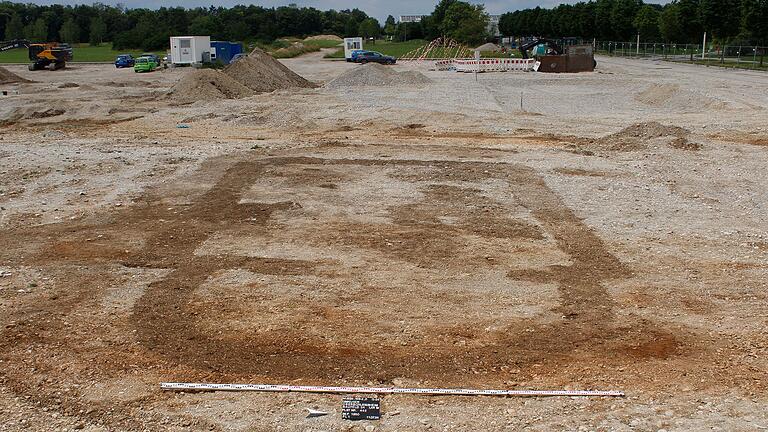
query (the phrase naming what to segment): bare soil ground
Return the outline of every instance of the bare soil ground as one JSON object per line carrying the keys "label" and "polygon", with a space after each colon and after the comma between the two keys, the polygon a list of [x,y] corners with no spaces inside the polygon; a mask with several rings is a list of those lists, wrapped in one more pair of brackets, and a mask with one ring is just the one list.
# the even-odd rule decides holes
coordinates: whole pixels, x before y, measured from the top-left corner
{"label": "bare soil ground", "polygon": [[[165,94],[189,70],[169,70],[145,75],[99,66],[77,66],[63,71],[30,73],[20,66],[8,70],[35,82],[5,85],[0,117],[0,430],[227,430],[743,430],[768,429],[766,386],[768,375],[768,194],[768,124],[768,75],[630,60],[600,59],[596,73],[553,75],[530,73],[470,75],[431,71],[424,65],[397,65],[397,71],[419,70],[433,82],[415,86],[288,89],[241,99],[179,104]],[[161,381],[181,381],[532,389],[618,389],[628,394],[622,399],[385,396],[381,422],[346,422],[340,419],[340,395],[160,392]],[[320,86],[357,65],[323,60],[319,53],[283,62]],[[330,416],[306,419],[309,407],[332,411]]]}

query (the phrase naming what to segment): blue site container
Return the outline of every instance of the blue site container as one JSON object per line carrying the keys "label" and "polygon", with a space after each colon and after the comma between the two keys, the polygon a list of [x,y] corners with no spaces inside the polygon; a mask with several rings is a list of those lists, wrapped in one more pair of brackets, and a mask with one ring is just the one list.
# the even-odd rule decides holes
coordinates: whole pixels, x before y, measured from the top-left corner
{"label": "blue site container", "polygon": [[229,64],[234,56],[243,52],[242,44],[238,43],[223,41],[211,41],[211,61],[215,62],[219,61],[224,64]]}

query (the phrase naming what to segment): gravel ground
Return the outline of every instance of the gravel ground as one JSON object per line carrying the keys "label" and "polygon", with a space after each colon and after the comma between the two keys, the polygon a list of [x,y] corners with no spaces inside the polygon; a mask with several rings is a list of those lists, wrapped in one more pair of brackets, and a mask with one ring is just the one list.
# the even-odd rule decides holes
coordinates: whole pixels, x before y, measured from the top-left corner
{"label": "gravel ground", "polygon": [[[164,95],[188,70],[178,69],[143,75],[99,65],[80,65],[62,71],[29,73],[22,65],[7,68],[36,83],[0,86],[11,91],[0,106],[0,228],[4,246],[0,256],[0,430],[266,430],[758,430],[768,428],[767,365],[768,185],[767,74],[627,59],[598,58],[597,72],[566,75],[515,73],[474,75],[431,71],[427,65],[397,64],[393,71],[420,71],[433,82],[418,86],[291,89],[239,99],[175,105]],[[627,398],[496,398],[385,396],[382,421],[347,422],[340,419],[341,396],[301,394],[162,393],[160,381],[186,381],[539,389],[614,389],[626,391]],[[291,69],[320,85],[357,66],[312,55],[283,61]],[[307,420],[306,407],[327,410],[332,415]]]}

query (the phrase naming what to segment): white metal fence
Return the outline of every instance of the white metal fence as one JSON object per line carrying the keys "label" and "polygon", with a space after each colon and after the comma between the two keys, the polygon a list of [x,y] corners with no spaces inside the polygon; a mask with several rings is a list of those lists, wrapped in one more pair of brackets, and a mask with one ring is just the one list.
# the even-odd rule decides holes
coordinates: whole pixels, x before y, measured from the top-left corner
{"label": "white metal fence", "polygon": [[656,58],[668,60],[716,65],[749,69],[768,70],[768,47],[762,46],[732,45],[725,45],[721,46],[712,44],[703,49],[701,44],[640,43],[632,42],[594,41],[596,53],[606,55],[628,57],[643,57]]}

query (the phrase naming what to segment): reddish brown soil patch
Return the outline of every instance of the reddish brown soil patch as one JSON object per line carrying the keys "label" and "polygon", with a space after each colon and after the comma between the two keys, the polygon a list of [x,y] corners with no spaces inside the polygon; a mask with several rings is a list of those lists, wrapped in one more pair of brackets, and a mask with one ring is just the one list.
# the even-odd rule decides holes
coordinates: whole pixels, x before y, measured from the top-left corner
{"label": "reddish brown soil patch", "polygon": [[[168,205],[166,192],[151,192],[128,208],[80,221],[3,231],[7,243],[0,256],[4,265],[28,265],[49,268],[57,287],[10,312],[0,339],[1,356],[15,366],[3,372],[7,385],[24,394],[29,376],[57,376],[66,372],[68,380],[102,378],[133,368],[150,370],[167,380],[251,381],[333,383],[392,382],[395,378],[406,377],[444,385],[493,386],[508,381],[510,368],[524,370],[516,378],[545,377],[548,387],[576,381],[588,386],[605,386],[616,378],[593,369],[593,364],[641,368],[645,361],[683,359],[700,349],[696,337],[684,329],[632,316],[619,316],[606,286],[614,281],[632,277],[632,272],[613,255],[603,240],[571,211],[532,168],[520,165],[444,161],[349,159],[339,160],[297,157],[211,161],[200,176],[215,175],[215,185],[202,194],[182,188],[174,193],[190,205]],[[321,254],[312,259],[272,258],[229,254],[199,255],[195,253],[214,234],[226,230],[256,237],[287,229],[276,218],[302,208],[302,202],[289,196],[283,202],[241,202],[244,192],[263,179],[283,175],[303,194],[321,184],[345,185],[349,175],[364,168],[382,170],[395,180],[417,183],[422,198],[389,207],[389,223],[371,224],[342,219],[318,221],[314,233],[290,238],[302,245],[331,248],[337,245],[387,257],[391,279],[415,268],[434,278],[484,271],[507,273],[508,290],[526,281],[556,285],[559,295],[554,311],[560,318],[541,322],[534,318],[510,318],[481,321],[460,314],[466,302],[485,302],[487,309],[504,313],[505,305],[482,292],[483,286],[437,290],[408,283],[384,292],[365,267],[347,266]],[[248,309],[246,330],[230,331],[226,321],[211,331],[211,318],[239,311],[237,301],[196,297],[200,287],[222,271],[244,269],[257,275],[310,281],[311,286],[291,297],[277,287],[255,299],[276,299],[279,310],[264,306]],[[163,276],[150,281],[133,306],[130,316],[102,326],[98,299],[118,280],[114,269],[164,269]],[[466,247],[477,244],[554,244],[567,258],[568,263],[516,270],[500,267],[504,256],[486,257]],[[510,206],[487,196],[479,187],[485,182],[502,185],[531,219],[513,218]],[[264,328],[277,313],[289,313],[290,324]],[[455,314],[451,322],[429,318],[448,309]],[[246,282],[243,289],[269,289],[269,283]],[[29,346],[45,348],[47,355],[28,354]],[[65,370],[59,369],[62,359],[72,359]],[[77,412],[82,406],[72,401],[68,409]],[[398,334],[413,335],[399,344]],[[401,322],[410,325],[398,331]]]}

